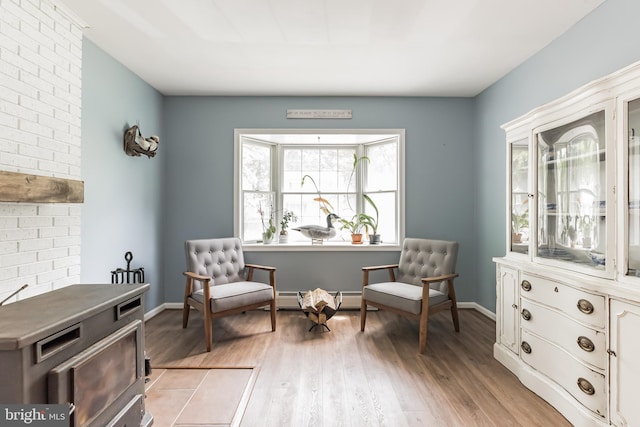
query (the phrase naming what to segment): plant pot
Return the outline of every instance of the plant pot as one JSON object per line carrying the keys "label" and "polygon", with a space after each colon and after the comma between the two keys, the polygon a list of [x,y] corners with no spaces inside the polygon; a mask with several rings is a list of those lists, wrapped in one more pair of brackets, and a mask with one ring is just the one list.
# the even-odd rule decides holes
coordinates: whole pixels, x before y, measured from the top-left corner
{"label": "plant pot", "polygon": [[377,245],[381,243],[381,235],[379,234],[371,234],[369,237],[369,243],[372,245]]}
{"label": "plant pot", "polygon": [[288,233],[280,233],[279,236],[279,243],[284,244],[288,243],[288,239],[289,239]]}
{"label": "plant pot", "polygon": [[521,243],[521,239],[522,235],[521,233],[512,233],[512,243]]}
{"label": "plant pot", "polygon": [[266,233],[266,232],[262,234],[263,240],[263,244],[271,244],[273,240],[273,234],[271,233]]}
{"label": "plant pot", "polygon": [[352,244],[362,244],[362,234],[351,234]]}

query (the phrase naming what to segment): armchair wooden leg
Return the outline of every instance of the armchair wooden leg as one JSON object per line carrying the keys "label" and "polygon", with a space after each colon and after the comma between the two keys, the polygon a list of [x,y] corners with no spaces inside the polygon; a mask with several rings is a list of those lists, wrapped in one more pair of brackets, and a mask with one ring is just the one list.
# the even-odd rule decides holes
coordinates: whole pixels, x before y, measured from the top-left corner
{"label": "armchair wooden leg", "polygon": [[185,328],[187,327],[190,311],[190,307],[186,300],[183,306],[183,328]]}
{"label": "armchair wooden leg", "polygon": [[272,331],[276,331],[276,300],[275,299],[271,302],[270,306],[271,322]]}
{"label": "armchair wooden leg", "polygon": [[365,330],[366,319],[367,313],[367,306],[366,302],[363,297],[361,304],[360,313],[361,327],[361,331]]}
{"label": "armchair wooden leg", "polygon": [[205,310],[204,317],[204,328],[205,332],[206,352],[210,352],[212,348],[212,320],[210,315]]}
{"label": "armchair wooden leg", "polygon": [[428,286],[423,288],[423,297],[420,317],[419,334],[419,353],[423,355],[426,351],[426,347],[428,330],[429,302],[429,290]]}
{"label": "armchair wooden leg", "polygon": [[457,307],[457,303],[454,286],[453,285],[453,279],[448,280],[449,297],[452,302],[451,310],[452,318],[454,324],[454,328],[456,332],[460,332],[458,313]]}

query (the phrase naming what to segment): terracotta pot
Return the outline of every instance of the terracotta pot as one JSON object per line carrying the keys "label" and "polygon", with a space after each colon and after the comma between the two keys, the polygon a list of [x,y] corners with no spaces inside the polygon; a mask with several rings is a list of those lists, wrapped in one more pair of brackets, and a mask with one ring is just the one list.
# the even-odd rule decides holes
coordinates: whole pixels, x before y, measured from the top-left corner
{"label": "terracotta pot", "polygon": [[361,244],[362,242],[362,234],[351,234],[352,244]]}

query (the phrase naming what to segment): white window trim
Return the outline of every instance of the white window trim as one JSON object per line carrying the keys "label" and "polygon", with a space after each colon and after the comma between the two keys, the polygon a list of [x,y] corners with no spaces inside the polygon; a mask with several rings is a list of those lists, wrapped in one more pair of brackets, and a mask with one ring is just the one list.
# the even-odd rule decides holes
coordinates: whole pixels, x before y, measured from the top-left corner
{"label": "white window trim", "polygon": [[235,128],[234,133],[234,204],[233,208],[234,236],[240,236],[239,214],[240,210],[240,171],[237,167],[240,158],[241,140],[244,136],[256,139],[263,139],[267,135],[355,135],[366,135],[371,137],[371,141],[357,141],[359,142],[372,142],[379,139],[397,136],[399,140],[398,165],[402,172],[399,177],[398,202],[398,242],[391,244],[382,243],[378,245],[354,245],[349,242],[326,242],[320,245],[300,242],[284,244],[243,243],[244,251],[269,252],[318,251],[390,251],[399,250],[405,237],[405,177],[406,173],[405,154],[405,129],[301,129]]}

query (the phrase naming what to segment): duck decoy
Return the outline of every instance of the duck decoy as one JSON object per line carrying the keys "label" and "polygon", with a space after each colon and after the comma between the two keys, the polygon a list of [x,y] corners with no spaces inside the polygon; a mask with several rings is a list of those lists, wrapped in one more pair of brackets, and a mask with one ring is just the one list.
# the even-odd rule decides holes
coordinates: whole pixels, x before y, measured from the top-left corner
{"label": "duck decoy", "polygon": [[317,225],[306,225],[295,228],[292,230],[298,231],[304,235],[312,240],[312,244],[322,244],[324,239],[328,239],[333,238],[336,234],[336,230],[333,225],[333,220],[337,219],[340,217],[334,213],[330,213],[326,218],[327,226],[325,227]]}

